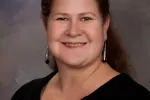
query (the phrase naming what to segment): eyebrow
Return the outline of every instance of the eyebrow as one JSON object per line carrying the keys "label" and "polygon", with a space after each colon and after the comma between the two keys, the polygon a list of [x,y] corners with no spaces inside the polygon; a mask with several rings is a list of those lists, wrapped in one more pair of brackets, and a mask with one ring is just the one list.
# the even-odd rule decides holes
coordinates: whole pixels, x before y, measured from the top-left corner
{"label": "eyebrow", "polygon": [[91,12],[86,12],[78,14],[82,16],[83,15],[85,15],[90,14],[96,17],[96,14],[95,14]]}
{"label": "eyebrow", "polygon": [[[90,14],[96,17],[96,14],[95,14],[91,12],[82,12],[84,13],[79,13],[80,17],[81,16],[85,15]],[[67,13],[56,13],[51,16],[59,15],[68,16],[70,15]]]}

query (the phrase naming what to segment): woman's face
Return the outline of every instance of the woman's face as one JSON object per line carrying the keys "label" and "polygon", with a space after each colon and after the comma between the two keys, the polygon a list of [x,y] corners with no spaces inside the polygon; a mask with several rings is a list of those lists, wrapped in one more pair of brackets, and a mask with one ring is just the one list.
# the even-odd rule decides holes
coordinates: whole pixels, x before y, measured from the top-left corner
{"label": "woman's face", "polygon": [[95,60],[100,59],[101,61],[101,54],[103,47],[104,42],[107,38],[107,34],[108,23],[103,24],[102,19],[96,4],[95,0],[54,0],[50,16],[49,16],[47,32],[48,44],[50,51],[55,58],[57,62],[67,65],[72,66],[81,67],[79,66],[84,66],[94,61]]}

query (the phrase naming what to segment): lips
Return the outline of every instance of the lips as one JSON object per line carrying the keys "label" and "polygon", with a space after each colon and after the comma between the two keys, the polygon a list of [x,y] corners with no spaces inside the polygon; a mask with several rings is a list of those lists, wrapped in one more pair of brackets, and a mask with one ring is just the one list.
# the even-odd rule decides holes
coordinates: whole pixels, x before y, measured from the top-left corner
{"label": "lips", "polygon": [[85,45],[86,44],[88,43],[86,42],[62,42],[62,44],[68,47],[81,47]]}

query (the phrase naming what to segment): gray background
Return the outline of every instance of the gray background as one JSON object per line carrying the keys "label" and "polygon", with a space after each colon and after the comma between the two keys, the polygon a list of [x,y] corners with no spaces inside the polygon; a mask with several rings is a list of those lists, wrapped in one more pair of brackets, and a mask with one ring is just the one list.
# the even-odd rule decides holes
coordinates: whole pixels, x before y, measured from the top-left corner
{"label": "gray background", "polygon": [[[42,77],[50,73],[52,71],[48,67],[44,62],[44,56],[46,49],[46,36],[44,28],[40,19],[40,0],[0,0],[0,100],[9,100],[16,90],[25,83],[33,79],[37,78]],[[111,6],[112,16],[115,27],[118,31],[122,39],[124,47],[128,53],[136,72],[136,74],[133,78],[138,82],[150,90],[150,72],[149,74],[150,69],[149,64],[150,66],[150,51],[149,53],[150,48],[149,44],[150,42],[149,38],[150,36],[149,31],[150,33],[150,0],[111,0]]]}

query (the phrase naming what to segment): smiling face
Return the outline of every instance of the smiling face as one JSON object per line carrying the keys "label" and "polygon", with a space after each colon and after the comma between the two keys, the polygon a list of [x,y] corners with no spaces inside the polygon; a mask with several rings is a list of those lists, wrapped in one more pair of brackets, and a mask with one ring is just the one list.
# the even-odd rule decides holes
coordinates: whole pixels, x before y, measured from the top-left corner
{"label": "smiling face", "polygon": [[55,58],[57,62],[58,62],[65,65],[74,66],[78,67],[87,65],[95,60],[99,59],[101,62],[101,54],[103,47],[104,42],[107,38],[107,34],[108,23],[103,24],[102,19],[100,14],[95,0],[54,0],[50,15],[48,20],[47,29],[48,46],[50,50],[50,51]]}

